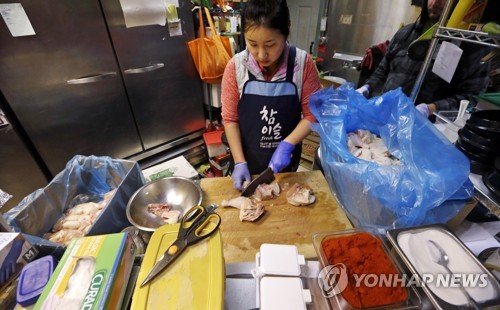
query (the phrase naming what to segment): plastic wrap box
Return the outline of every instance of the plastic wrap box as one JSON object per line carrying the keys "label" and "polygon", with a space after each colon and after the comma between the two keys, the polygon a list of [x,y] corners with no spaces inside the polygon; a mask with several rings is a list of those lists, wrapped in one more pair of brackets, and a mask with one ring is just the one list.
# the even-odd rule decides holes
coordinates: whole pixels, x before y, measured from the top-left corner
{"label": "plastic wrap box", "polygon": [[174,176],[179,176],[194,179],[198,177],[198,173],[190,163],[186,159],[183,155],[175,158],[149,168],[142,170],[147,182],[150,182],[162,178]]}
{"label": "plastic wrap box", "polygon": [[36,191],[26,197],[15,207],[4,214],[5,219],[14,230],[27,234],[32,245],[58,245],[42,238],[48,232],[74,201],[76,197],[86,196],[101,200],[103,195],[111,191],[116,190],[94,222],[86,235],[94,235],[116,233],[131,225],[126,216],[126,206],[130,197],[146,182],[137,162],[106,157],[86,156],[77,155],[67,163],[66,168],[61,172],[44,188]]}
{"label": "plastic wrap box", "polygon": [[[127,286],[135,257],[135,245],[127,232],[114,234],[84,237],[73,239],[69,245],[37,302],[34,309],[60,309],[64,303],[68,307],[64,296],[67,291],[67,297],[73,299],[71,305],[75,306],[79,304],[78,309],[120,309]],[[78,267],[78,262],[81,258],[94,260],[94,267],[88,278],[77,280],[70,279]],[[82,283],[88,283],[85,288]]]}

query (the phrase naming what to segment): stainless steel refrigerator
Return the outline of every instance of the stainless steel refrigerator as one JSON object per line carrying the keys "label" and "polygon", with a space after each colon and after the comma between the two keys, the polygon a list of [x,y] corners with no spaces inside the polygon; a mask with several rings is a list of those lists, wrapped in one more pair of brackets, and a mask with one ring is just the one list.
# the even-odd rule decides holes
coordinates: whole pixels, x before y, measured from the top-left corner
{"label": "stainless steel refrigerator", "polygon": [[[187,50],[187,42],[195,37],[190,1],[181,0],[177,9],[183,30],[181,36],[170,37],[165,26],[154,25],[126,28],[119,0],[55,1],[21,0],[21,4],[34,30],[34,35],[16,37],[12,35],[5,19],[0,21],[0,86],[10,106],[52,174],[56,175],[75,154],[106,156],[122,158],[142,159],[201,138],[204,125],[202,86]],[[0,0],[0,5],[11,1]]]}
{"label": "stainless steel refrigerator", "polygon": [[12,196],[0,209],[0,213],[4,213],[19,203],[23,198],[39,188],[44,187],[48,182],[48,170],[37,160],[30,142],[19,128],[15,128],[16,120],[5,116],[2,112],[2,107],[6,115],[13,116],[6,111],[5,99],[0,89],[0,190]]}

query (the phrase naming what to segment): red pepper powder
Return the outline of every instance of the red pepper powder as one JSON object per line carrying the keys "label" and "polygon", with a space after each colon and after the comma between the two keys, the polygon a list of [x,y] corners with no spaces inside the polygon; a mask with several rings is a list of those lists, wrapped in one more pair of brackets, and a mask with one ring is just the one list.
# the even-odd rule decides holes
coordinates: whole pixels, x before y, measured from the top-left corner
{"label": "red pepper powder", "polygon": [[373,307],[399,303],[404,301],[408,298],[408,293],[406,288],[402,286],[400,282],[395,286],[378,285],[367,287],[364,281],[360,281],[359,287],[356,287],[356,281],[354,275],[357,275],[359,281],[361,275],[366,275],[373,274],[378,276],[383,275],[395,277],[400,277],[399,273],[386,253],[383,248],[381,240],[368,233],[363,232],[347,236],[327,239],[322,242],[322,247],[330,265],[341,263],[346,266],[348,277],[348,283],[346,289],[341,293],[345,300],[354,307],[361,308]]}

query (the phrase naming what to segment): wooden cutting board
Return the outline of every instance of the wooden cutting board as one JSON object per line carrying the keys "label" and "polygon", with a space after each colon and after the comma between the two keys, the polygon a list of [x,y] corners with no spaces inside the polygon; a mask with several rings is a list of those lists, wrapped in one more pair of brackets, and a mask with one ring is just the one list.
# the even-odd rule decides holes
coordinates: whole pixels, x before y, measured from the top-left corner
{"label": "wooden cutting board", "polygon": [[[312,237],[314,233],[325,231],[334,231],[352,228],[351,224],[343,211],[332,194],[326,180],[320,171],[309,171],[305,172],[278,173],[274,182],[278,182],[281,188],[291,187],[295,182],[308,186],[313,189],[316,201],[313,205],[298,207],[286,203],[286,192],[281,193],[279,197],[263,202],[266,212],[254,222],[240,222],[239,217],[239,210],[231,207],[219,207],[216,212],[221,216],[222,220],[220,228],[222,235],[224,256],[226,263],[255,261],[255,254],[259,251],[260,245],[264,243],[287,244],[296,245],[300,254],[304,255],[306,259],[316,258],[316,252],[312,243]],[[229,200],[239,196],[240,192],[234,189],[232,181],[228,176],[219,178],[205,178],[201,180],[201,187],[203,191],[203,198],[202,205],[207,206],[213,203],[220,205],[223,200]]]}

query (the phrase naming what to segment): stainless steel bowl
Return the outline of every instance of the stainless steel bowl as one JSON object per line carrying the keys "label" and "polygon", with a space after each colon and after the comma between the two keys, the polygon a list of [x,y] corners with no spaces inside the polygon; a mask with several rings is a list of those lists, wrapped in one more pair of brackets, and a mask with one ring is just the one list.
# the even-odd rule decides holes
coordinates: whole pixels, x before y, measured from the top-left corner
{"label": "stainless steel bowl", "polygon": [[131,224],[140,229],[146,231],[153,231],[166,223],[161,218],[147,211],[148,204],[153,203],[167,203],[175,210],[179,210],[181,213],[180,217],[182,217],[186,211],[193,207],[201,204],[202,198],[202,192],[200,186],[190,179],[182,177],[166,177],[168,178],[159,179],[145,185],[138,189],[130,199],[127,205],[126,211],[126,215]]}

